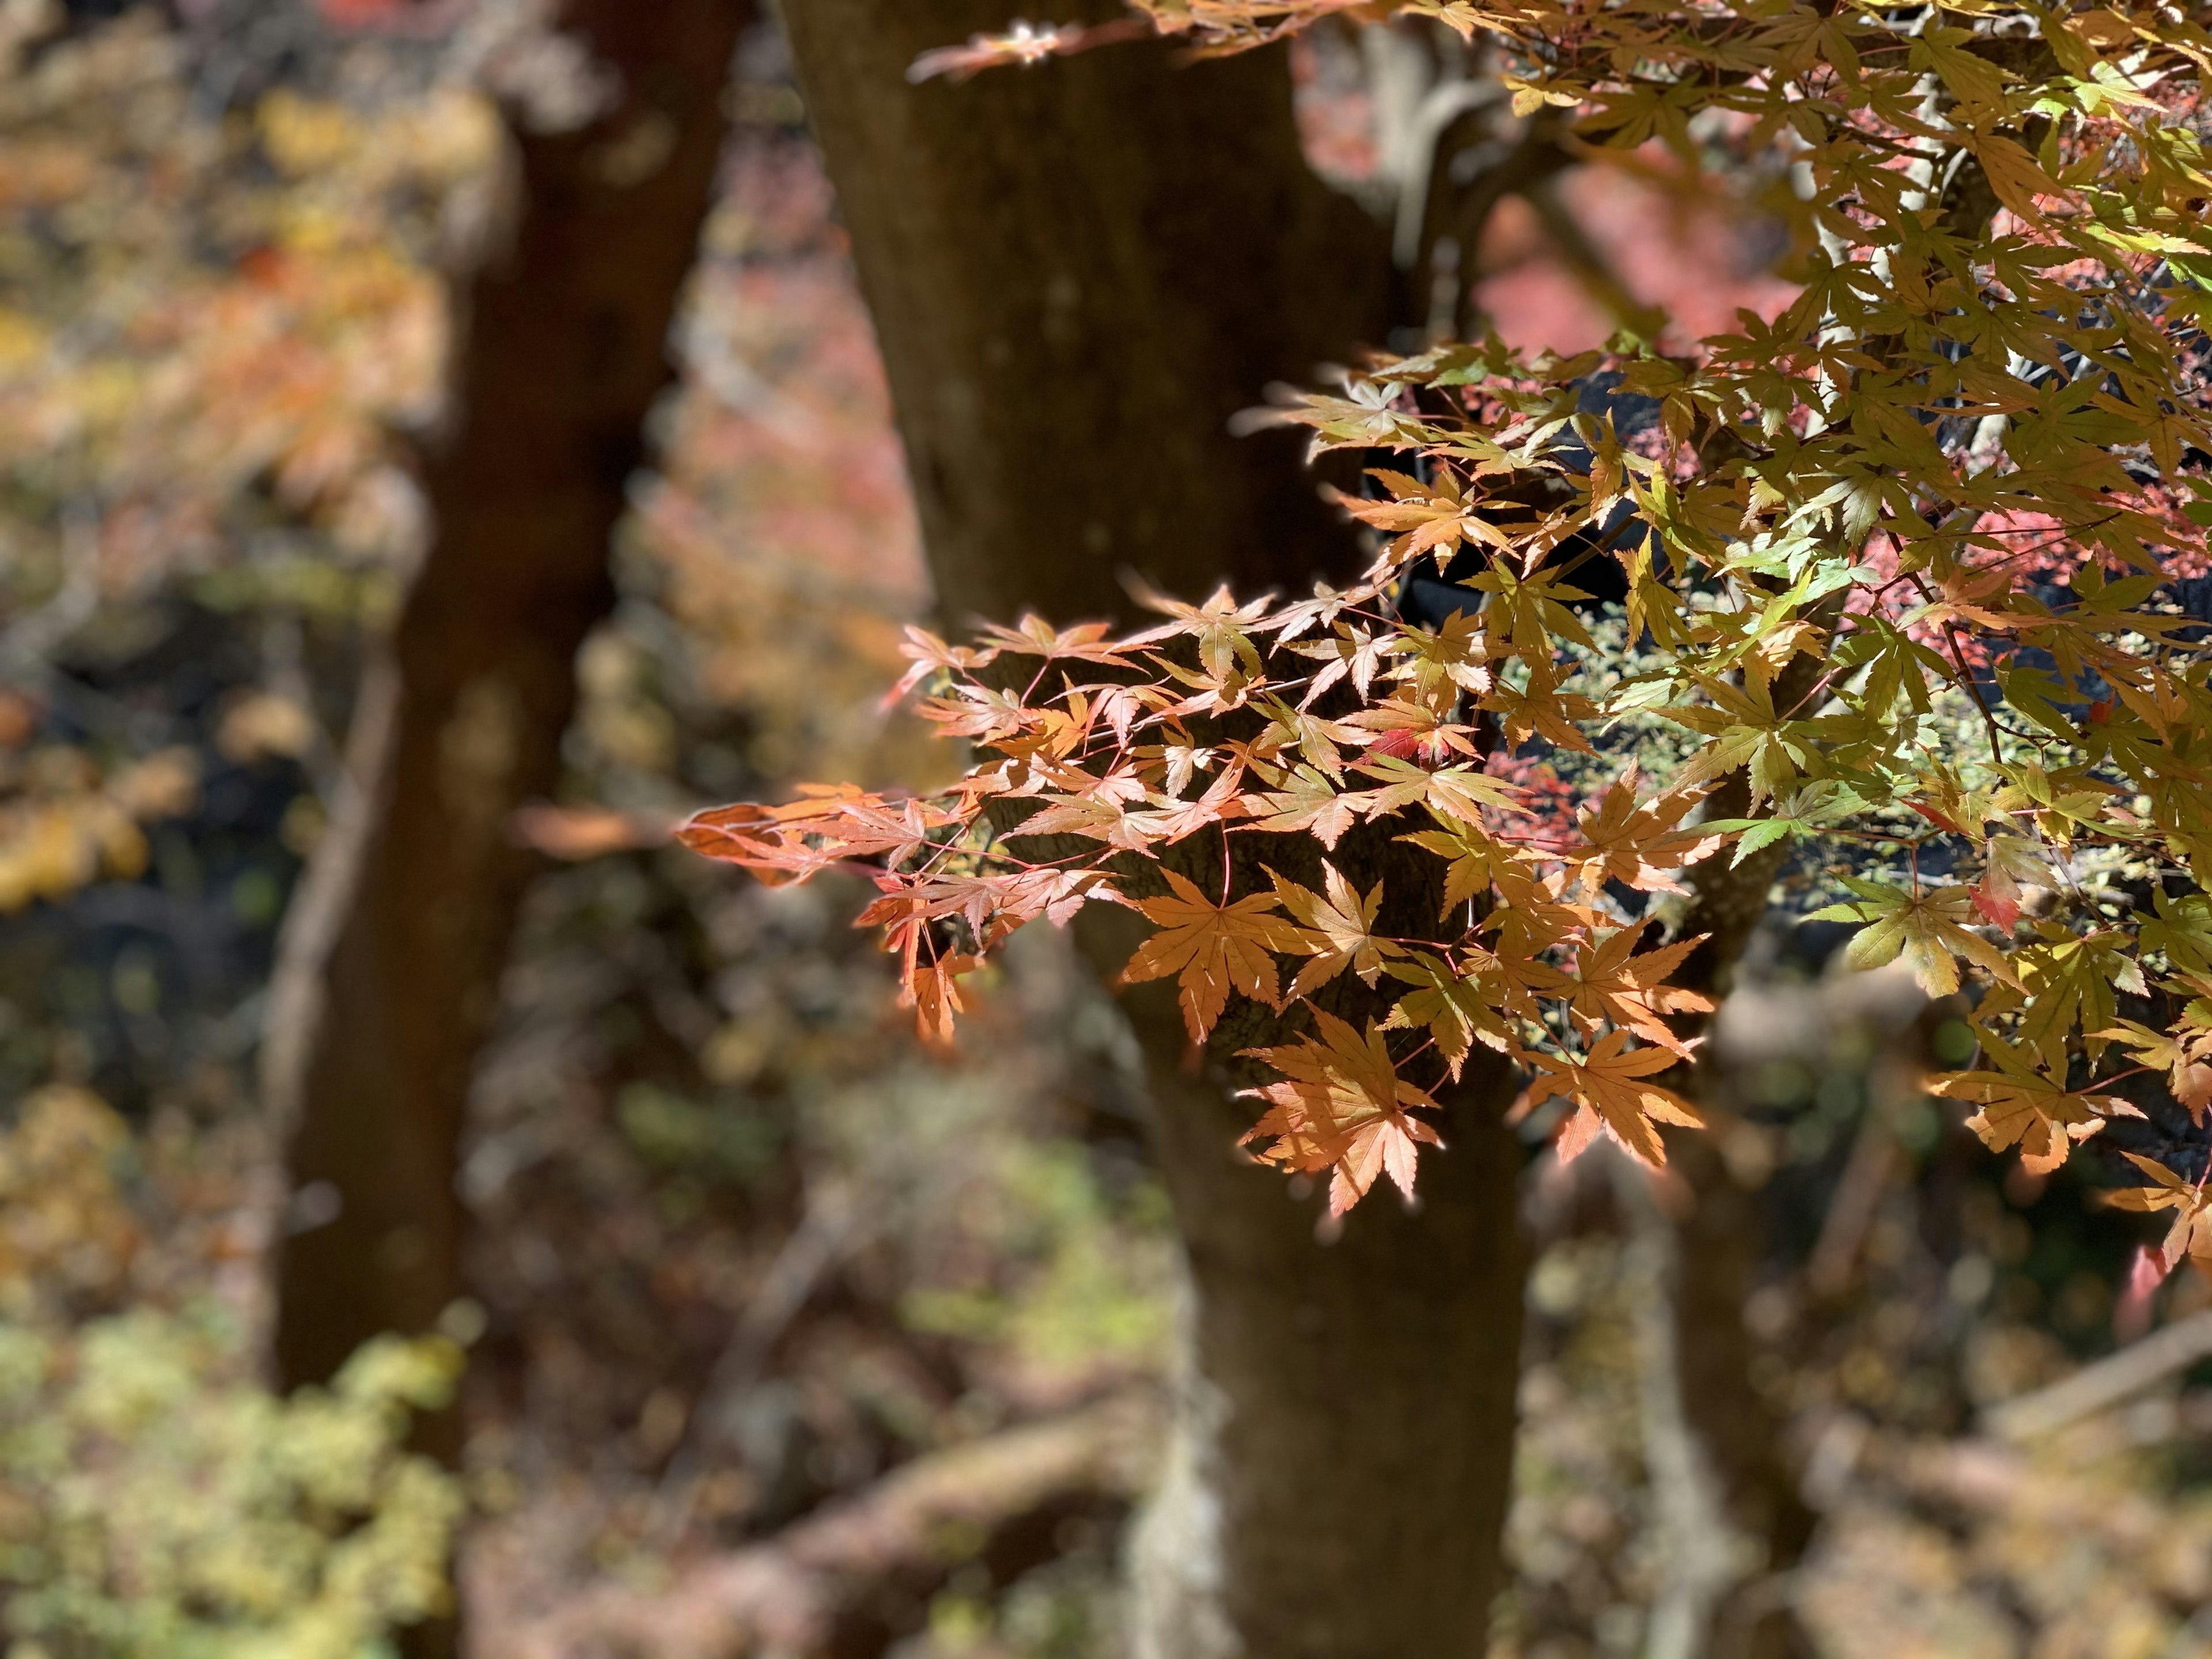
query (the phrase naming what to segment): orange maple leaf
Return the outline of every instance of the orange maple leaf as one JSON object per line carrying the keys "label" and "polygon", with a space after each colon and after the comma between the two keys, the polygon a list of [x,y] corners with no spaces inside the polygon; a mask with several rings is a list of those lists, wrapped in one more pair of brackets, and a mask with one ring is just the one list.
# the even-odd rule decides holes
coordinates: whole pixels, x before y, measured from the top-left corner
{"label": "orange maple leaf", "polygon": [[2161,1246],[2161,1255],[2169,1272],[2185,1255],[2212,1259],[2212,1201],[2201,1184],[2188,1180],[2154,1161],[2128,1152],[2122,1154],[2157,1184],[2106,1192],[2103,1199],[2110,1207],[2145,1212],[2173,1209],[2178,1212]]}
{"label": "orange maple leaf", "polygon": [[1984,1030],[1976,1034],[1995,1067],[1940,1074],[1923,1085],[1931,1095],[1978,1103],[1981,1108],[1966,1123],[1994,1152],[2018,1145],[2023,1168],[2034,1174],[2051,1174],[2066,1162],[2075,1145],[2099,1133],[2111,1115],[2142,1116],[2140,1110],[2121,1097],[2086,1089],[2069,1089],[2062,1061],[2057,1069],[2039,1068],[2033,1049],[2009,1044]]}
{"label": "orange maple leaf", "polygon": [[1404,955],[1403,947],[1372,932],[1383,890],[1380,880],[1364,898],[1338,869],[1324,861],[1325,897],[1269,870],[1278,896],[1307,931],[1300,935],[1299,951],[1312,957],[1298,972],[1288,994],[1292,999],[1302,998],[1351,966],[1369,986],[1375,985],[1387,958]]}
{"label": "orange maple leaf", "polygon": [[959,816],[916,799],[899,799],[846,786],[800,786],[800,799],[776,807],[744,803],[698,813],[677,829],[677,839],[692,852],[748,868],[765,884],[804,880],[817,871],[842,863],[878,857],[893,867],[921,851],[934,830],[963,822]]}
{"label": "orange maple leaf", "polygon": [[1170,869],[1163,872],[1173,891],[1170,895],[1131,902],[1162,930],[1143,943],[1121,973],[1124,983],[1138,983],[1176,974],[1181,1006],[1194,1043],[1203,1042],[1219,1017],[1232,988],[1273,1007],[1280,1006],[1278,971],[1270,952],[1297,953],[1304,942],[1298,928],[1276,914],[1278,900],[1274,894],[1256,893],[1221,906],[1211,902],[1192,882]]}
{"label": "orange maple leaf", "polygon": [[1595,808],[1584,807],[1577,816],[1583,843],[1565,854],[1573,878],[1593,891],[1608,879],[1619,880],[1638,890],[1680,893],[1686,890],[1668,872],[1699,861],[1722,846],[1723,836],[1679,829],[1680,820],[1705,798],[1705,789],[1674,790],[1639,805],[1636,797],[1639,764],[1633,761]]}
{"label": "orange maple leaf", "polygon": [[1561,1163],[1570,1162],[1594,1142],[1601,1129],[1640,1161],[1655,1169],[1665,1165],[1665,1148],[1656,1128],[1659,1122],[1702,1127],[1704,1120],[1693,1106],[1674,1092],[1644,1079],[1681,1063],[1674,1053],[1660,1047],[1630,1048],[1626,1031],[1615,1029],[1603,1036],[1583,1059],[1534,1051],[1527,1056],[1540,1069],[1528,1088],[1528,1104],[1530,1108],[1555,1095],[1565,1096],[1577,1107],[1559,1132],[1556,1147]]}
{"label": "orange maple leaf", "polygon": [[1575,971],[1560,976],[1557,987],[1547,994],[1565,1000],[1574,1019],[1587,1032],[1607,1020],[1682,1058],[1689,1058],[1696,1042],[1679,1038],[1661,1017],[1672,1012],[1710,1012],[1716,1005],[1706,996],[1668,987],[1664,981],[1706,935],[1687,938],[1638,957],[1631,954],[1645,929],[1641,926],[1621,928],[1577,947]]}
{"label": "orange maple leaf", "polygon": [[1382,1033],[1371,1021],[1364,1035],[1341,1019],[1317,1008],[1313,1011],[1320,1038],[1307,1035],[1291,1045],[1241,1051],[1283,1073],[1284,1081],[1245,1092],[1270,1103],[1271,1109],[1239,1143],[1266,1139],[1273,1143],[1255,1156],[1286,1169],[1305,1172],[1333,1170],[1329,1201],[1332,1212],[1341,1214],[1364,1195],[1378,1176],[1386,1172],[1408,1200],[1413,1194],[1417,1144],[1443,1145],[1430,1126],[1407,1115],[1407,1108],[1437,1106],[1431,1096],[1399,1076]]}
{"label": "orange maple leaf", "polygon": [[911,967],[900,999],[901,1006],[916,1008],[918,1031],[925,1041],[947,1046],[953,1041],[955,1013],[964,1011],[955,981],[980,965],[980,958],[964,954],[943,957],[933,962],[915,962]]}

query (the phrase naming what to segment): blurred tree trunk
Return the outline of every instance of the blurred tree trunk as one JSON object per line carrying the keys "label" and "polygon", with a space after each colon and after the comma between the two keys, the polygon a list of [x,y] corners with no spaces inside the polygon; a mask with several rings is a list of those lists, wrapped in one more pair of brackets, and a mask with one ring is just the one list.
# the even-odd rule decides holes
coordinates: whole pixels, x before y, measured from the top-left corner
{"label": "blurred tree trunk", "polygon": [[[1696,1597],[1700,1610],[1686,1656],[1713,1659],[1804,1659],[1813,1652],[1810,1638],[1778,1584],[1797,1566],[1812,1540],[1816,1518],[1800,1492],[1776,1410],[1753,1383],[1755,1346],[1744,1315],[1768,1236],[1757,1193],[1736,1178],[1714,1132],[1670,1137],[1671,1165],[1689,1188],[1691,1207],[1674,1224],[1673,1292],[1674,1349],[1688,1454],[1714,1492],[1735,1571],[1722,1573]],[[1689,872],[1693,898],[1680,933],[1706,935],[1675,978],[1680,987],[1718,999],[1725,994],[1789,851],[1786,841],[1732,866],[1723,854]],[[1750,809],[1748,784],[1740,773],[1724,781],[1707,802],[1711,817],[1741,817]],[[1775,692],[1789,706],[1805,695],[1823,664],[1802,657],[1785,670]],[[1672,1081],[1695,1099],[1710,1100],[1714,1090],[1711,1060]]]}
{"label": "blurred tree trunk", "polygon": [[456,345],[447,427],[422,469],[434,528],[390,641],[364,684],[349,747],[346,793],[288,918],[271,994],[264,1067],[266,1100],[285,1133],[290,1213],[276,1249],[275,1368],[287,1387],[326,1379],[367,1337],[428,1328],[460,1291],[456,1153],[474,1058],[491,1018],[517,908],[533,863],[507,832],[514,807],[553,789],[574,696],[574,655],[611,605],[608,543],[643,451],[642,422],[671,376],[665,339],[718,174],[725,76],[751,0],[567,0],[553,23],[591,55],[573,67],[572,107],[559,131],[507,109],[511,165],[487,252],[455,292]]}
{"label": "blurred tree trunk", "polygon": [[[887,365],[941,606],[953,623],[1033,607],[1062,623],[1130,611],[1122,571],[1194,598],[1224,579],[1247,592],[1353,562],[1351,540],[1299,472],[1293,442],[1231,438],[1227,422],[1277,380],[1310,381],[1318,363],[1384,337],[1395,282],[1384,232],[1305,168],[1279,49],[1183,70],[1161,45],[1115,46],[1036,68],[910,88],[903,72],[919,52],[1007,24],[1006,0],[786,0],[785,14],[811,115],[830,163]],[[1482,1650],[1510,1470],[1523,1269],[1512,1195],[1519,1155],[1502,1122],[1503,1076],[1468,1090],[1413,1213],[1382,1194],[1359,1207],[1333,1246],[1316,1241],[1316,1208],[1232,1150],[1253,1112],[1229,1095],[1234,1068],[1188,1069],[1171,998],[1131,997],[1158,1112],[1154,1135],[1187,1249],[1189,1334],[1169,1480],[1139,1531],[1136,1651],[1146,1659],[1457,1659]],[[1120,15],[1107,0],[1056,13],[1090,21]],[[1094,941],[1098,959],[1116,966],[1127,949]]]}

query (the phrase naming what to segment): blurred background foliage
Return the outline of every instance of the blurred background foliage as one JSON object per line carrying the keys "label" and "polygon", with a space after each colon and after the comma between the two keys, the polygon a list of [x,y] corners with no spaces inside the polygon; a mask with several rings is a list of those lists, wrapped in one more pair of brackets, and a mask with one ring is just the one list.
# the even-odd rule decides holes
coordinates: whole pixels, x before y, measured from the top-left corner
{"label": "blurred background foliage", "polygon": [[[477,85],[514,56],[527,21],[487,0],[399,30],[378,6],[331,4],[273,29],[253,7],[88,8],[0,0],[0,1638],[11,1659],[208,1655],[356,1659],[458,1592],[483,1654],[597,1652],[651,1612],[657,1653],[729,1652],[730,1573],[811,1559],[808,1594],[869,1607],[870,1652],[1088,1659],[1116,1654],[1117,1531],[1139,1488],[1175,1314],[1169,1229],[1142,1141],[1138,1060],[1115,1006],[1054,935],[1023,936],[954,1055],[919,1049],[842,886],[749,885],[659,844],[665,823],[701,802],[778,797],[802,777],[927,784],[950,770],[879,698],[929,598],[879,366],[801,102],[773,31],[748,42],[729,94],[737,132],[676,343],[683,371],[614,553],[620,605],[586,648],[562,792],[516,825],[545,854],[477,1084],[466,1166],[472,1297],[440,1338],[368,1347],[331,1389],[276,1400],[255,1377],[267,1299],[257,1263],[279,1215],[250,1078],[276,927],[329,813],[365,638],[386,623],[424,527],[409,453],[439,421],[446,270],[483,210],[498,127]],[[2005,1174],[1912,1079],[1964,1027],[1885,975],[1841,978],[1809,930],[1764,939],[1717,1036],[1729,1112],[1713,1133],[1768,1221],[1750,1325],[1821,1534],[1788,1592],[1831,1656],[2154,1659],[2212,1650],[2212,1378],[2180,1368],[2025,1445],[1979,1431],[1984,1409],[2061,1378],[2147,1321],[2118,1300],[2140,1227],[2088,1201],[2112,1176],[2081,1158],[2047,1184]],[[1641,1652],[1665,1518],[1653,1494],[1646,1233],[1594,1158],[1569,1173],[1533,1162],[1526,1206],[1538,1246],[1501,1653],[1540,1659]],[[1691,336],[1765,295],[1723,227],[1682,222],[1619,179],[1566,186],[1561,209]],[[1515,203],[1480,253],[1480,303],[1507,335],[1575,349],[1604,336],[1620,297]],[[1298,61],[1314,161],[1352,187],[1371,167],[1358,80],[1323,43]],[[457,1478],[409,1449],[410,1422],[462,1379],[471,1436]],[[860,1520],[903,1534],[891,1568],[821,1567]],[[2184,1275],[2156,1310],[2171,1323],[2212,1305],[2203,1282]],[[465,1511],[456,1591],[443,1565]]]}

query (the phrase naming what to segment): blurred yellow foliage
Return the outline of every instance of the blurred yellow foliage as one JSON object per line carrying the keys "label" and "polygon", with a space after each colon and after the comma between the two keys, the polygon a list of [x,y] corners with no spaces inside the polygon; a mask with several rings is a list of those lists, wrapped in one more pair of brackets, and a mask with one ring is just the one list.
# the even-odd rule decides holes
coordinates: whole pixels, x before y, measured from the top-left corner
{"label": "blurred yellow foliage", "polygon": [[20,761],[0,751],[0,914],[17,910],[36,899],[58,899],[102,877],[134,879],[145,867],[148,848],[140,825],[188,809],[197,789],[197,764],[191,750],[170,748],[122,766],[103,777],[92,759],[74,748],[52,747],[35,750]]}
{"label": "blurred yellow foliage", "polygon": [[119,1299],[148,1232],[132,1202],[140,1150],[125,1121],[89,1091],[58,1085],[29,1096],[0,1137],[0,1649],[11,1659],[354,1659],[380,1650],[387,1632],[447,1606],[446,1559],[462,1505],[457,1486],[429,1460],[404,1449],[412,1412],[444,1404],[459,1372],[460,1350],[447,1338],[378,1340],[360,1351],[331,1386],[280,1400],[256,1382],[246,1333],[210,1305],[167,1308],[139,1297],[124,1313],[82,1319],[81,1306]]}

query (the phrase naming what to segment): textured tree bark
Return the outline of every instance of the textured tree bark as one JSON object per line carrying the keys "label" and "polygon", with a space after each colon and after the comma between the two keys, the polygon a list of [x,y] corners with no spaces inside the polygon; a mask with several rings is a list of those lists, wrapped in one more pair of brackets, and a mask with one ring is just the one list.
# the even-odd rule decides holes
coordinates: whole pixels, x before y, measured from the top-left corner
{"label": "textured tree bark", "polygon": [[[504,239],[462,283],[449,426],[422,468],[435,528],[388,646],[368,678],[349,744],[347,794],[286,922],[263,1057],[265,1099],[285,1133],[291,1217],[276,1250],[274,1367],[286,1386],[325,1380],[367,1337],[428,1328],[460,1291],[455,1158],[473,1060],[488,1024],[531,860],[507,831],[515,805],[552,789],[574,696],[574,653],[612,601],[606,556],[650,407],[670,378],[665,336],[712,194],[725,128],[720,100],[726,69],[751,0],[568,0],[556,21],[593,58],[574,88],[591,112],[554,132],[508,111],[513,168]],[[452,1449],[452,1422],[432,1431]]]}
{"label": "textured tree bark", "polygon": [[1318,1195],[1294,1200],[1279,1172],[1257,1166],[1234,1148],[1254,1114],[1231,1090],[1257,1079],[1218,1060],[1198,1075],[1159,1061],[1183,1041],[1172,998],[1155,986],[1129,1000],[1148,1054],[1158,1118],[1154,1133],[1188,1259],[1186,1350],[1164,1486],[1142,1518],[1131,1551],[1137,1589],[1134,1659],[1462,1659],[1485,1651],[1490,1606],[1501,1578],[1500,1537],[1510,1492],[1525,1261],[1514,1199],[1522,1155],[1501,1111],[1512,1091],[1504,1068],[1479,1049],[1441,1127],[1448,1150],[1422,1157],[1417,1209],[1378,1189],[1351,1212],[1333,1243],[1317,1242]]}
{"label": "textured tree bark", "polygon": [[[1226,422],[1277,380],[1310,380],[1317,364],[1385,335],[1395,279],[1382,230],[1317,182],[1303,164],[1279,52],[1178,70],[1161,46],[1122,46],[966,83],[907,87],[902,72],[918,52],[1006,22],[1004,0],[909,6],[893,0],[786,0],[786,18],[810,110],[837,187],[888,368],[941,604],[953,622],[1032,606],[1059,621],[1129,611],[1123,568],[1185,596],[1227,579],[1246,593],[1351,563],[1351,542],[1298,472],[1292,445],[1231,438]],[[1460,1659],[1482,1651],[1510,1471],[1523,1267],[1512,1197],[1519,1152],[1502,1122],[1503,1076],[1472,1069],[1444,1130],[1450,1152],[1425,1159],[1420,1209],[1374,1194],[1330,1244],[1316,1238],[1316,1206],[1233,1150],[1256,1113],[1231,1091],[1251,1079],[1233,1049],[1288,1035],[1248,1006],[1252,1030],[1218,1035],[1203,1070],[1190,1066],[1171,994],[1155,985],[1129,998],[1156,1098],[1155,1141],[1187,1248],[1189,1333],[1167,1478],[1138,1535],[1136,1652],[1150,1659]],[[1127,957],[1107,916],[1086,946],[1108,968]],[[1107,0],[1056,13],[1087,21],[1119,15]]]}
{"label": "textured tree bark", "polygon": [[[1224,579],[1249,592],[1347,562],[1351,542],[1295,471],[1291,437],[1232,440],[1227,422],[1279,380],[1310,383],[1318,365],[1385,335],[1394,281],[1382,229],[1304,167],[1279,50],[1178,71],[1165,45],[1120,45],[1030,69],[908,87],[904,70],[921,51],[1007,25],[1006,0],[791,0],[783,9],[811,117],[830,165],[889,373],[940,606],[954,623],[1033,606],[1062,622],[1129,611],[1124,569],[1188,598]],[[1056,21],[1098,21],[1124,15],[1116,0],[1085,0],[1056,11]]]}

